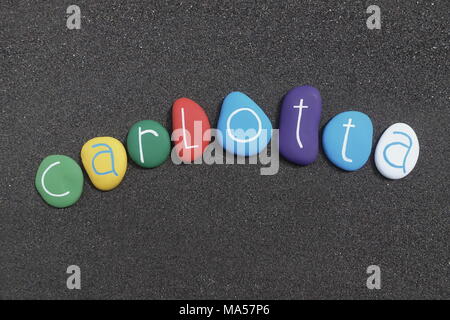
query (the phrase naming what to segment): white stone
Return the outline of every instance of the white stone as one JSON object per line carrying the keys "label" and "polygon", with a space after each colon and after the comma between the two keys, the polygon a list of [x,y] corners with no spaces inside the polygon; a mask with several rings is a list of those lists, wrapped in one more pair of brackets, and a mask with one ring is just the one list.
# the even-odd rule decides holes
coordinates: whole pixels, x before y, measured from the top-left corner
{"label": "white stone", "polygon": [[401,179],[408,175],[414,168],[417,162],[419,155],[419,143],[415,132],[409,125],[402,123],[395,123],[388,128],[382,135],[377,145],[375,152],[375,164],[380,173],[387,178],[392,179]]}

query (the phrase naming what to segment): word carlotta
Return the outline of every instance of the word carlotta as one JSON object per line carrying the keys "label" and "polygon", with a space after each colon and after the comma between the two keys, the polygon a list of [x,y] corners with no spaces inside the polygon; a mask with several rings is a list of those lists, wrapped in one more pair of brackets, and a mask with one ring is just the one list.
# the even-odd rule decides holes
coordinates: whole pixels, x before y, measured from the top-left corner
{"label": "word carlotta", "polygon": [[[254,163],[259,155],[261,163],[268,164],[267,145],[271,143],[271,158],[277,161],[276,171],[271,173],[265,172],[261,168],[261,174],[275,174],[278,170],[278,152],[288,161],[303,166],[313,163],[318,156],[320,139],[319,135],[322,104],[320,93],[316,88],[309,86],[295,87],[287,93],[282,101],[279,122],[279,129],[273,129],[271,122],[262,109],[246,94],[239,92],[232,92],[224,98],[216,130],[211,127],[208,116],[200,105],[190,99],[182,98],[175,101],[172,108],[172,135],[158,122],[150,120],[143,120],[136,123],[130,128],[126,141],[126,147],[117,139],[110,137],[96,137],[86,142],[81,149],[81,160],[84,168],[93,185],[99,190],[106,191],[116,188],[124,178],[127,168],[128,156],[138,165],[144,168],[155,168],[164,163],[170,155],[174,163],[193,163],[222,164],[225,150],[226,164],[233,163],[236,154],[238,162],[248,157],[249,163]],[[356,111],[346,111],[335,116],[325,126],[321,140],[325,154],[334,165],[346,171],[355,171],[363,167],[369,159],[372,149],[374,131],[371,119],[364,113]],[[82,193],[84,183],[83,172],[75,160],[63,155],[50,155],[42,161],[37,171],[35,182],[38,192],[49,205],[60,208],[68,207],[78,201]],[[405,123],[392,124],[382,135],[375,149],[375,164],[380,173],[385,177],[391,179],[401,179],[410,173],[416,165],[419,154],[419,142],[413,129]]]}

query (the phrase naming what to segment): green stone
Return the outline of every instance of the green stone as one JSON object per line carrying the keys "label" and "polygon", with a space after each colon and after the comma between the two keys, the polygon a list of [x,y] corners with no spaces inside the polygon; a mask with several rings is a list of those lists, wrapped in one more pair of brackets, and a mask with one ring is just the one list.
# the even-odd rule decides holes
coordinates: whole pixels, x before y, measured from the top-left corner
{"label": "green stone", "polygon": [[158,166],[165,162],[170,153],[171,143],[170,137],[168,131],[158,122],[150,120],[145,120],[135,123],[130,129],[127,138],[127,149],[131,159],[140,166],[146,168],[153,168]]}
{"label": "green stone", "polygon": [[72,158],[62,155],[50,155],[43,160],[38,168],[35,180],[35,185],[39,193],[46,203],[54,207],[63,208],[70,206],[77,202],[82,193],[84,180],[82,171],[80,167]]}

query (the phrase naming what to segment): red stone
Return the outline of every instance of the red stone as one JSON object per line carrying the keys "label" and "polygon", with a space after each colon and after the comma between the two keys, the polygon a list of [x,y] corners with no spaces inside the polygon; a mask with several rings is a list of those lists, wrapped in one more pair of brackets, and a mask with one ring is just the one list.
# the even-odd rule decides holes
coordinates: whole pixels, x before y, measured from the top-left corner
{"label": "red stone", "polygon": [[188,163],[192,162],[201,157],[204,151],[209,144],[211,139],[210,132],[210,123],[207,115],[201,106],[192,100],[185,98],[180,98],[174,102],[172,110],[172,127],[176,153],[181,160]]}

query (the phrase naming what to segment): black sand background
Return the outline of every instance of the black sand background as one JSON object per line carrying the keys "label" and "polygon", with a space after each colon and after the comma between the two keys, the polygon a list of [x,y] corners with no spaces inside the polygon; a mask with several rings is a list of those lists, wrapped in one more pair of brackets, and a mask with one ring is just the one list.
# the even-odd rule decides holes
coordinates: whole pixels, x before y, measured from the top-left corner
{"label": "black sand background", "polygon": [[[267,1],[0,1],[1,196],[0,201],[1,229],[0,298],[148,298],[153,299],[184,298],[449,298],[449,67],[449,1]],[[108,135],[124,140],[130,126],[138,120],[153,119],[170,128],[169,114],[172,102],[179,97],[190,97],[204,107],[215,126],[223,97],[234,89],[245,92],[259,104],[278,128],[279,101],[290,88],[307,83],[320,89],[323,99],[322,128],[333,115],[351,109],[367,113],[373,119],[376,142],[384,129],[396,122],[406,122],[415,129],[422,147],[418,165],[411,175],[401,181],[388,181],[378,174],[372,161],[356,173],[344,173],[328,163],[322,152],[316,164],[301,168],[282,160],[277,176],[259,176],[260,166],[174,166],[169,159],[162,167],[147,171],[130,164],[124,182],[112,192],[101,193],[86,182],[83,196],[75,206],[60,211],[46,206],[34,188],[34,176],[41,159],[51,154],[65,154],[78,160],[82,145],[91,137]],[[378,264],[382,270],[382,291],[370,291],[365,287],[367,265]],[[372,3],[382,7],[382,31],[367,30],[365,9]],[[82,267],[82,290],[67,291],[65,269],[73,263]],[[82,11],[82,30],[66,29],[66,7],[76,3]]]}

